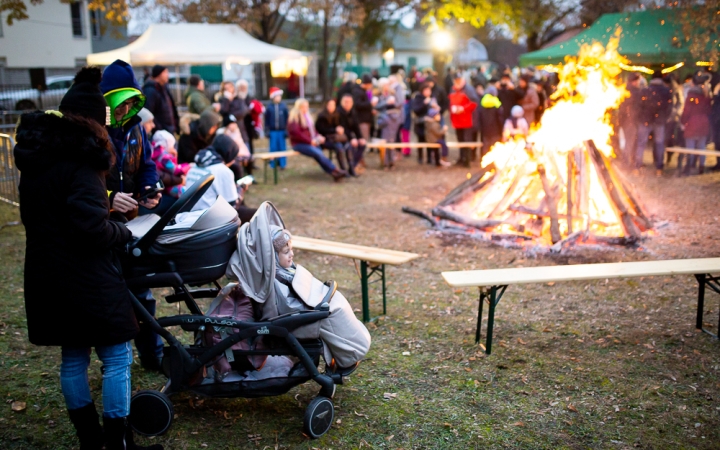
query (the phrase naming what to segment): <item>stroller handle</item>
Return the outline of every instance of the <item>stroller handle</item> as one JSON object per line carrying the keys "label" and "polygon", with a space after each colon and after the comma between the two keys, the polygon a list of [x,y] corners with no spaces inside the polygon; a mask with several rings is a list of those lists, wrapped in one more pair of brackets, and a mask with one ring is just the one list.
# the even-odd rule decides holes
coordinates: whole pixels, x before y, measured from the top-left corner
{"label": "stroller handle", "polygon": [[329,304],[335,294],[337,290],[337,284],[334,280],[330,280],[323,283],[330,288],[321,302],[315,308],[315,310],[320,311],[325,311],[329,310]]}
{"label": "stroller handle", "polygon": [[170,221],[179,213],[190,211],[210,187],[214,180],[214,175],[208,174],[190,186],[190,187],[161,217],[145,235],[137,241],[128,245],[128,253],[135,257],[139,257],[145,254]]}

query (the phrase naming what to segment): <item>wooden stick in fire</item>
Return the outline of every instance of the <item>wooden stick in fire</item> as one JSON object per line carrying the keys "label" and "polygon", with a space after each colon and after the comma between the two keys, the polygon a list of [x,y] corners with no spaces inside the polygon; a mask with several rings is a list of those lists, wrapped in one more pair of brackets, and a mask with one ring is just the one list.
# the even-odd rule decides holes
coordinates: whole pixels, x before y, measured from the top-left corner
{"label": "wooden stick in fire", "polygon": [[559,221],[557,207],[557,201],[553,192],[553,188],[550,184],[547,178],[545,169],[542,164],[538,164],[537,169],[540,177],[547,202],[546,202],[550,218],[550,232],[553,245],[562,239],[559,228]]}
{"label": "wooden stick in fire", "polygon": [[641,237],[641,233],[634,220],[633,215],[629,212],[627,207],[621,196],[618,188],[613,181],[610,171],[604,159],[592,140],[586,140],[585,145],[597,171],[600,182],[619,218],[625,235],[630,237],[637,238]]}

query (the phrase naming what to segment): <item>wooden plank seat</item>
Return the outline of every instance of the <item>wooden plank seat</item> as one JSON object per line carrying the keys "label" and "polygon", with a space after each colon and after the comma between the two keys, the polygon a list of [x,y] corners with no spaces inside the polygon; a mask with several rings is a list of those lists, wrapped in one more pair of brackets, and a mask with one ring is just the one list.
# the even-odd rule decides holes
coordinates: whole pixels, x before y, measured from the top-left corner
{"label": "wooden plank seat", "polygon": [[[284,157],[290,157],[295,156],[300,154],[299,152],[292,150],[286,150],[288,151],[274,152],[270,152],[256,153],[252,156],[254,160],[262,160],[264,164],[264,183],[267,184],[267,170],[269,162]],[[278,185],[278,179],[279,165],[277,164],[273,167],[274,175],[274,184]]]}
{"label": "wooden plank seat", "polygon": [[442,276],[449,285],[456,288],[471,287],[479,287],[479,304],[476,334],[476,343],[480,343],[483,304],[486,300],[489,304],[489,308],[485,352],[491,354],[495,308],[509,285],[518,284],[538,283],[652,276],[664,276],[689,274],[694,275],[699,285],[696,328],[716,337],[716,335],[703,328],[704,295],[706,286],[720,295],[720,276],[711,273],[720,273],[720,258],[705,258],[700,259],[670,260],[612,263],[550,266],[523,268],[507,268],[499,269],[443,272]]}
{"label": "wooden plank seat", "polygon": [[720,151],[692,149],[680,147],[666,147],[666,153],[678,153],[694,155],[707,156],[711,156],[720,157]]}
{"label": "wooden plank seat", "polygon": [[378,248],[310,238],[299,236],[292,236],[292,247],[296,249],[324,254],[349,258],[360,261],[360,273],[362,296],[362,304],[363,322],[371,321],[369,309],[369,291],[370,277],[375,274],[379,274],[379,278],[372,282],[382,281],[383,315],[386,314],[386,286],[385,265],[401,265],[419,257],[417,254]]}
{"label": "wooden plank seat", "polygon": [[[366,148],[374,148],[378,149],[381,163],[385,160],[385,151],[392,149],[400,149],[405,148],[418,149],[427,148],[438,149],[442,147],[437,143],[423,143],[419,142],[401,143],[396,142],[394,143],[388,143],[382,139],[377,139],[367,144]],[[483,144],[480,142],[446,142],[447,148],[482,148]]]}

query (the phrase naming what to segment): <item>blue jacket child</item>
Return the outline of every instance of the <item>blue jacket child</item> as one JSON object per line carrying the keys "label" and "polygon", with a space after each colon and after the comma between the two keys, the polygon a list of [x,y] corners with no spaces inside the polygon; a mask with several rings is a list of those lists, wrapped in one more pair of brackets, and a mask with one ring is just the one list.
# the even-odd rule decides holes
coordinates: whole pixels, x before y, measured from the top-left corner
{"label": "blue jacket child", "polygon": [[[275,86],[269,89],[269,96],[273,102],[265,108],[265,127],[268,133],[270,144],[270,152],[286,151],[286,131],[289,114],[287,107],[282,101],[282,97],[283,91]],[[280,168],[284,169],[286,166],[286,158],[279,158],[278,161]],[[270,165],[274,168],[274,160]]]}

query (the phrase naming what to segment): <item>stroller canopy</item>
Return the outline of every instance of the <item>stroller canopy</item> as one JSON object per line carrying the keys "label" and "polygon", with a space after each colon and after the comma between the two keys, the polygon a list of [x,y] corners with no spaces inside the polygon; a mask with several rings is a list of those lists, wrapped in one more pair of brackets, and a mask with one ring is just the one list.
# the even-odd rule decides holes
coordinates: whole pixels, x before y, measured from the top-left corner
{"label": "stroller canopy", "polygon": [[238,233],[237,248],[231,258],[227,268],[226,276],[231,279],[237,280],[240,287],[246,295],[259,303],[264,303],[271,298],[275,298],[274,283],[276,269],[275,252],[273,248],[271,226],[286,227],[276,208],[269,202],[263,202],[249,222],[242,225]]}

